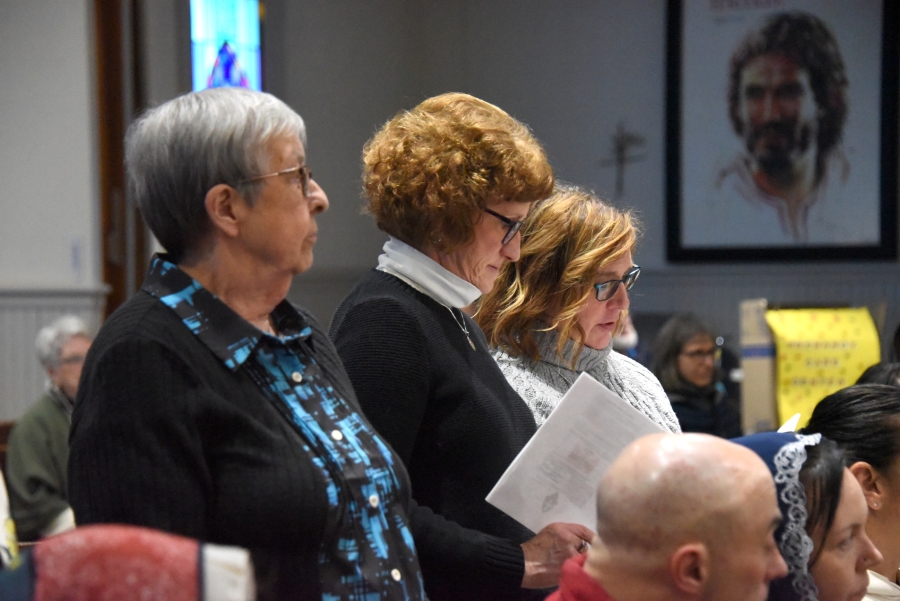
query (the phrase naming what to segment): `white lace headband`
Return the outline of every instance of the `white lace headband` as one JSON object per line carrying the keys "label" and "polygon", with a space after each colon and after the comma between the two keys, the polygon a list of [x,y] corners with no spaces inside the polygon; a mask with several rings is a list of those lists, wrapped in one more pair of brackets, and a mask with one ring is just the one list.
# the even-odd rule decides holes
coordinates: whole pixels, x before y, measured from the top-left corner
{"label": "white lace headband", "polygon": [[807,497],[803,486],[799,480],[799,474],[807,456],[806,447],[818,444],[821,440],[821,434],[816,433],[811,435],[797,435],[797,441],[789,443],[780,448],[773,460],[776,470],[774,480],[779,493],[781,503],[787,508],[783,530],[778,545],[783,557],[789,568],[791,583],[800,601],[818,601],[818,589],[808,569],[808,563],[813,550],[813,542],[807,534],[805,528],[808,517],[807,506]]}

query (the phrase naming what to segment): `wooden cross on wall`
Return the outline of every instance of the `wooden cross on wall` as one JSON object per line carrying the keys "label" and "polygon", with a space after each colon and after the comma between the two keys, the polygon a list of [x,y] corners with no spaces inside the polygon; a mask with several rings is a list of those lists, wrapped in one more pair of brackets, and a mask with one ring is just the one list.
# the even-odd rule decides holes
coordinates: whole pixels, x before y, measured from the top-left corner
{"label": "wooden cross on wall", "polygon": [[633,147],[643,147],[646,139],[641,135],[634,132],[627,131],[623,121],[619,121],[616,132],[612,137],[612,158],[603,159],[599,162],[601,167],[615,166],[616,172],[615,199],[621,198],[624,192],[624,182],[625,168],[627,164],[644,160],[647,156],[641,153],[637,154],[630,153]]}

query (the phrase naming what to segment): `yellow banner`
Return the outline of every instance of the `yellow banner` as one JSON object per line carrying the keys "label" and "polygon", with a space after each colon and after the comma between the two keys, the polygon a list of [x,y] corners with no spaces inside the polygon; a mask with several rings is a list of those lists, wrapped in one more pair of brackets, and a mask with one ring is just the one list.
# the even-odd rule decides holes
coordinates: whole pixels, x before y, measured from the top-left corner
{"label": "yellow banner", "polygon": [[784,422],[797,413],[801,413],[800,426],[807,422],[816,404],[826,396],[855,382],[864,370],[880,361],[880,345],[875,325],[867,308],[847,309],[791,309],[767,310],[765,316],[776,344],[776,400],[780,423]]}

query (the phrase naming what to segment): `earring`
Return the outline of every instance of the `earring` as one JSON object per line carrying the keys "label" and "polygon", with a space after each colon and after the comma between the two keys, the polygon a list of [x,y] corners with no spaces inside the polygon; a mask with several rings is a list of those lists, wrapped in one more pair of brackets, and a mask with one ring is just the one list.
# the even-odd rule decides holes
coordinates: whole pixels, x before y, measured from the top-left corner
{"label": "earring", "polygon": [[872,503],[872,509],[878,509],[879,507],[879,503],[876,501]]}

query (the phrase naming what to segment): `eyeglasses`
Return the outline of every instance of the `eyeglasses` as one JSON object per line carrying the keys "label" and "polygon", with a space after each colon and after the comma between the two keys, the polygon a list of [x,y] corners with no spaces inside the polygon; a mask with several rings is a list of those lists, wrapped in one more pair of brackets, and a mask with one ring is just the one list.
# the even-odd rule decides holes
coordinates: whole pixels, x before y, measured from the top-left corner
{"label": "eyeglasses", "polygon": [[634,265],[625,273],[621,279],[608,281],[594,285],[596,292],[596,297],[598,301],[605,301],[610,299],[617,291],[619,284],[624,284],[626,290],[630,290],[633,286],[639,275],[641,270],[640,266]]}
{"label": "eyeglasses", "polygon": [[509,218],[489,209],[483,208],[484,211],[495,217],[508,226],[508,229],[502,240],[502,244],[505,245],[511,241],[512,239],[519,231],[523,225],[524,221],[516,221]]}
{"label": "eyeglasses", "polygon": [[703,360],[711,357],[714,361],[718,361],[721,357],[722,352],[721,348],[705,349],[701,349],[680,353],[681,355],[693,360]]}
{"label": "eyeglasses", "polygon": [[304,165],[283,170],[243,180],[238,183],[248,183],[272,177],[290,174],[296,172],[300,175],[302,191],[305,197],[310,197],[309,184],[312,177],[312,173],[310,169]]}
{"label": "eyeglasses", "polygon": [[62,357],[60,358],[59,363],[61,365],[74,365],[83,364],[85,360],[85,355],[72,355],[74,356]]}

